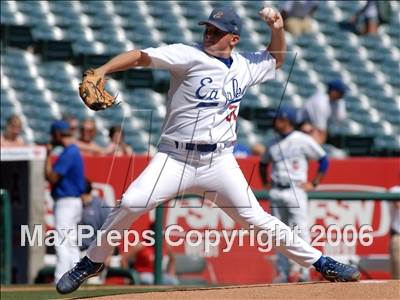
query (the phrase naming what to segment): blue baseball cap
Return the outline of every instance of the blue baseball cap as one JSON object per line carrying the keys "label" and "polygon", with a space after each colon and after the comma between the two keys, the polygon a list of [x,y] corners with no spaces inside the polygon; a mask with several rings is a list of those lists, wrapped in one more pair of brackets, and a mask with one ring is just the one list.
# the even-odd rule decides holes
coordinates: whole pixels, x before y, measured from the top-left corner
{"label": "blue baseball cap", "polygon": [[68,133],[69,133],[70,127],[68,123],[66,121],[62,120],[57,120],[53,122],[51,126],[50,133],[52,134],[56,132],[59,132],[63,134]]}
{"label": "blue baseball cap", "polygon": [[285,118],[289,120],[291,124],[296,124],[298,120],[297,116],[297,112],[296,109],[293,108],[288,106],[283,106],[279,108],[279,109],[276,113],[276,118]]}
{"label": "blue baseball cap", "polygon": [[232,33],[240,36],[241,29],[242,27],[242,23],[241,19],[234,10],[230,7],[220,7],[222,8],[217,8],[212,11],[210,15],[208,20],[199,22],[199,25],[203,25],[208,24],[212,25],[225,32]]}
{"label": "blue baseball cap", "polygon": [[332,80],[327,83],[328,88],[329,92],[331,90],[336,90],[343,94],[345,94],[349,89],[347,85],[341,80],[339,79],[334,79],[336,80]]}

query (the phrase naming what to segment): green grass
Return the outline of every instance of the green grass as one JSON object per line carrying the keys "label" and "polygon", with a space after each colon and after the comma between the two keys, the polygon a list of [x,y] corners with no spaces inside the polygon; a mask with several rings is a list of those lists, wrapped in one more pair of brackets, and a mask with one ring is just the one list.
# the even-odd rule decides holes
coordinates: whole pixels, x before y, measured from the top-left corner
{"label": "green grass", "polygon": [[[158,291],[164,291],[170,289],[165,287],[136,287],[126,288],[126,286],[114,286],[108,287],[100,286],[96,288],[92,286],[88,289],[84,287],[79,290],[67,295],[61,295],[57,293],[55,289],[50,286],[42,286],[43,288],[41,290],[39,286],[26,285],[28,286],[21,285],[18,285],[5,288],[2,286],[1,291],[1,300],[33,300],[56,299],[73,299],[85,297],[94,297],[112,295],[132,293],[140,293]],[[14,287],[19,290],[9,290]]]}

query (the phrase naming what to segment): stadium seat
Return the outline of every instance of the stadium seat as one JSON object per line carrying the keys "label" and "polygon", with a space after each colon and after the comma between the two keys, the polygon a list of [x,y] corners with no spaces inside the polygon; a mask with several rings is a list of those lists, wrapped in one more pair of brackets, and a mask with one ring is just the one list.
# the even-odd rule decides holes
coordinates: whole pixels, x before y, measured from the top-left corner
{"label": "stadium seat", "polygon": [[[209,10],[213,5],[227,5],[227,2],[175,1],[142,2],[130,1],[105,2],[63,1],[40,2],[30,1],[17,2],[1,1],[2,50],[1,59],[2,75],[6,80],[9,88],[15,91],[15,101],[8,101],[6,96],[2,97],[1,108],[8,114],[17,110],[16,102],[22,103],[27,107],[27,100],[54,116],[54,109],[73,113],[82,119],[92,114],[83,105],[77,95],[77,86],[82,70],[65,62],[69,60],[87,67],[101,64],[117,53],[134,48],[141,49],[174,42],[190,43],[200,41],[204,28],[196,23],[200,20],[208,18]],[[278,105],[281,99],[298,107],[317,89],[332,79],[339,78],[350,80],[349,84],[357,87],[353,97],[363,97],[363,101],[350,98],[346,100],[350,117],[349,124],[331,129],[342,135],[355,134],[364,129],[374,136],[383,134],[389,129],[396,133],[400,132],[399,121],[400,109],[397,96],[400,92],[400,72],[398,67],[399,21],[394,17],[389,25],[382,26],[381,34],[374,36],[358,36],[340,28],[338,16],[345,20],[361,7],[361,2],[337,1],[333,2],[321,2],[315,14],[315,19],[318,24],[317,32],[303,35],[294,39],[289,36],[287,40],[289,53],[276,81],[271,81],[248,93],[242,103],[246,115],[258,116],[253,121],[256,125],[249,131],[251,138],[239,137],[248,143],[257,138],[259,125],[263,127],[264,120],[260,119],[259,110]],[[160,71],[134,70],[115,76],[121,84],[121,92],[127,105],[123,110],[137,120],[136,125],[128,130],[127,138],[145,148],[147,142],[145,125],[152,110],[153,116],[152,133],[158,134],[158,127],[165,116],[164,97],[153,93],[151,89],[164,93],[168,87],[169,73]],[[244,26],[238,50],[262,49],[270,34],[266,25],[258,16],[259,2],[237,1],[230,4],[241,10]],[[97,115],[106,125],[121,121],[123,113],[106,113]],[[376,139],[380,149],[385,146],[396,147],[394,141]],[[285,81],[289,74],[295,53],[297,53],[296,61],[284,96]],[[53,100],[42,101],[44,89],[50,90]],[[35,43],[35,54],[12,47],[25,49]],[[377,122],[385,122],[391,126],[372,126]],[[99,131],[100,140],[106,141],[105,133]],[[380,113],[370,114],[368,107]],[[394,16],[397,12],[399,5],[394,5]],[[55,62],[47,62],[51,58]]]}

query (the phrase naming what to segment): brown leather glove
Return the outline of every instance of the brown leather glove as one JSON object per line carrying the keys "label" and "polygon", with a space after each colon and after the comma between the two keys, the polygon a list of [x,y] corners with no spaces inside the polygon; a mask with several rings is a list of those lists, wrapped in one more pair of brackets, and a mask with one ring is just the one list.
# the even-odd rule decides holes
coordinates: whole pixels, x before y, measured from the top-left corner
{"label": "brown leather glove", "polygon": [[102,76],[96,75],[93,69],[88,69],[83,75],[82,81],[79,87],[79,93],[81,98],[87,107],[91,109],[96,111],[105,109],[113,105],[115,102],[116,97],[114,97],[108,93],[105,89],[105,80]]}

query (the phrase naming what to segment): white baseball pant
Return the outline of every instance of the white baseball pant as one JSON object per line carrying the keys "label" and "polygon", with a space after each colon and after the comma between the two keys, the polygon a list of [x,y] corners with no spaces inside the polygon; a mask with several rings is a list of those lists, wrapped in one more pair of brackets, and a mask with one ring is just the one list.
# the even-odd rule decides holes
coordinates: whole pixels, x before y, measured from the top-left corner
{"label": "white baseball pant", "polygon": [[77,242],[77,225],[80,221],[82,216],[82,202],[80,198],[72,197],[68,197],[55,200],[54,208],[55,228],[58,232],[60,244],[55,246],[57,261],[55,272],[55,282],[57,283],[64,273],[73,268],[76,263],[80,261],[80,251]]}
{"label": "white baseball pant", "polygon": [[[311,241],[310,237],[308,219],[308,198],[306,192],[301,188],[293,184],[293,187],[284,189],[272,188],[269,193],[271,204],[272,215],[280,219],[284,223],[292,228],[296,225],[300,231],[299,236],[308,243]],[[279,254],[278,255],[277,261],[278,265],[278,271],[282,277],[282,275],[288,277],[291,271],[294,267],[290,263],[287,258]],[[302,280],[308,280],[308,272],[305,270],[299,270],[302,275]]]}
{"label": "white baseball pant", "polygon": [[[310,245],[300,238],[296,238],[297,243],[289,243],[287,232],[291,230],[283,223],[263,210],[250,188],[232,153],[233,146],[226,147],[222,144],[218,144],[218,148],[213,152],[202,152],[185,150],[179,145],[178,149],[173,141],[163,140],[159,146],[159,150],[146,168],[141,174],[129,187],[123,196],[119,207],[113,209],[102,227],[103,232],[100,236],[99,247],[94,241],[89,248],[87,255],[93,262],[103,262],[112,250],[112,246],[107,243],[107,233],[111,230],[118,230],[123,237],[123,229],[129,229],[133,221],[143,214],[168,200],[184,193],[205,195],[209,199],[213,201],[231,217],[246,228],[253,224],[256,229],[272,231],[274,239],[281,241],[281,246],[275,248],[304,267],[310,266],[320,258],[321,252]],[[274,230],[278,227],[282,230]]]}
{"label": "white baseball pant", "polygon": [[300,230],[299,236],[306,241],[310,243],[310,237],[308,221],[308,198],[306,192],[301,188],[297,186],[293,186],[293,188],[282,189],[272,188],[269,192],[271,203],[272,214],[278,218],[284,223],[291,227],[297,225]]}

